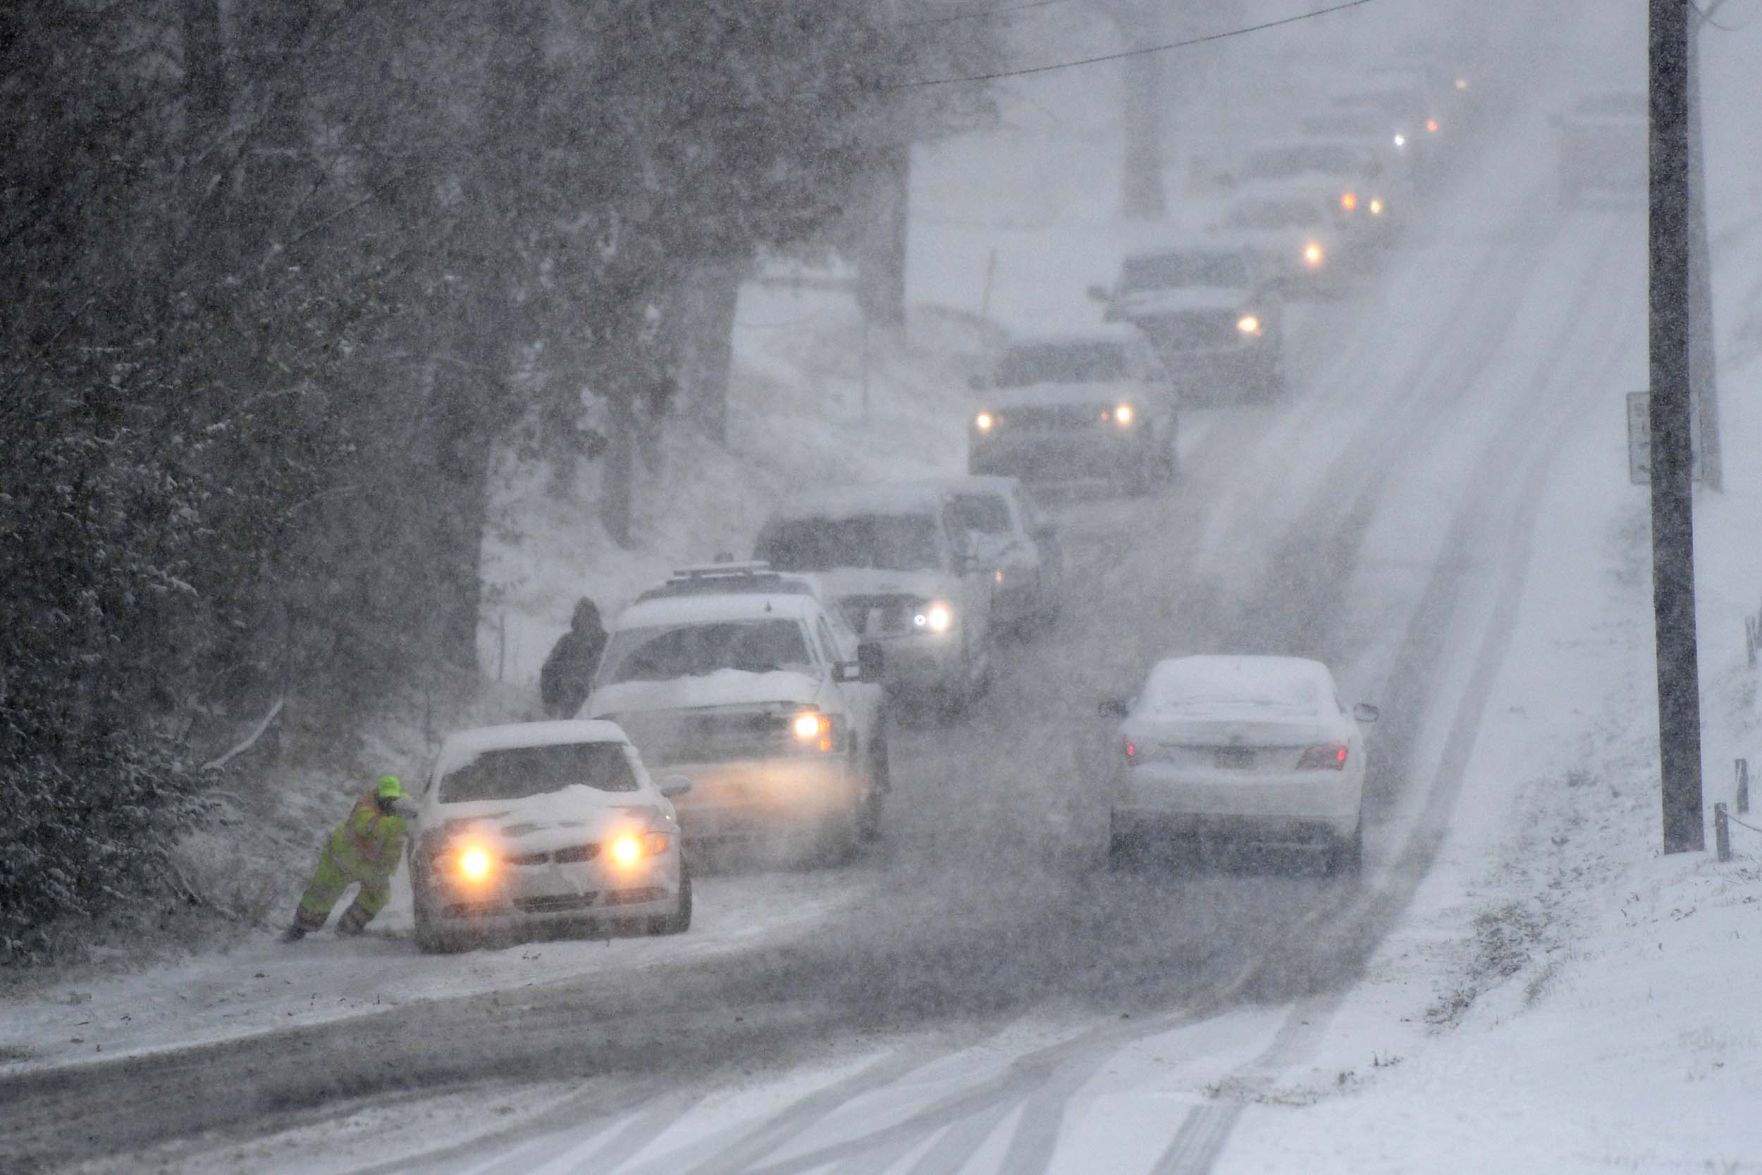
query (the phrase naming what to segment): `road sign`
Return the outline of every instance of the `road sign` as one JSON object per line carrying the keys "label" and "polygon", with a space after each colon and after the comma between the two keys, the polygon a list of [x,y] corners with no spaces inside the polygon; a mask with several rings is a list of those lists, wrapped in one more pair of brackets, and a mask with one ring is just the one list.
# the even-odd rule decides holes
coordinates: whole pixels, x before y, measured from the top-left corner
{"label": "road sign", "polygon": [[[1626,397],[1627,411],[1628,457],[1630,480],[1633,484],[1646,485],[1650,480],[1650,454],[1651,442],[1648,391],[1628,392]],[[1691,417],[1691,472],[1694,482],[1702,481],[1699,436],[1698,417]]]}

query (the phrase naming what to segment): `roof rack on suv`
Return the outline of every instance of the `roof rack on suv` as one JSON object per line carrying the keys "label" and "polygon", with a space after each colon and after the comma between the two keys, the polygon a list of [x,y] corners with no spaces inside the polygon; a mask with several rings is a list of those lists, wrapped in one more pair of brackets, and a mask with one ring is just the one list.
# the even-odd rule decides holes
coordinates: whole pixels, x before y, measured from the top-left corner
{"label": "roof rack on suv", "polygon": [[814,595],[813,585],[806,580],[774,570],[765,561],[739,563],[729,562],[690,566],[676,569],[666,582],[639,595],[638,602],[679,596],[751,593],[771,593],[801,595]]}

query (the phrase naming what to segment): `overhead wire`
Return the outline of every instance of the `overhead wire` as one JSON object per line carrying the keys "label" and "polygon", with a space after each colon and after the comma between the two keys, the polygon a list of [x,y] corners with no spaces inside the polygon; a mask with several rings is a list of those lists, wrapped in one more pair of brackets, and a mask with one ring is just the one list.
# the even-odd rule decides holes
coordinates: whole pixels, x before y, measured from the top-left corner
{"label": "overhead wire", "polygon": [[986,82],[1041,74],[1171,51],[1214,42],[1294,24],[1369,4],[1374,0],[1344,0],[1344,2],[1283,18],[1161,44],[1140,47],[1084,58],[980,74],[909,80],[884,84],[882,90],[898,90]]}

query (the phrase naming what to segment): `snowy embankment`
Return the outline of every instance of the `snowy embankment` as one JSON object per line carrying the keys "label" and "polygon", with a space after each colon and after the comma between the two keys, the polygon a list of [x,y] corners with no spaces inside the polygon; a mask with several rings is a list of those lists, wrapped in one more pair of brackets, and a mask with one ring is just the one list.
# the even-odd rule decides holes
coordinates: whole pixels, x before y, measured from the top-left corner
{"label": "snowy embankment", "polygon": [[1762,972],[1762,835],[1734,827],[1732,862],[1713,859],[1712,803],[1733,800],[1735,758],[1762,766],[1761,670],[1746,665],[1742,619],[1762,602],[1762,225],[1761,132],[1738,101],[1762,34],[1706,35],[1709,176],[1725,463],[1725,491],[1696,497],[1707,853],[1661,855],[1646,491],[1624,481],[1624,428],[1617,405],[1582,426],[1558,458],[1543,505],[1519,623],[1478,736],[1454,824],[1409,913],[1300,1063],[1212,1089],[1213,1096],[1248,1104],[1219,1165],[1221,1171],[1738,1170],[1762,1163],[1762,1131],[1753,1104],[1762,1083],[1762,1040],[1750,1009]]}
{"label": "snowy embankment", "polygon": [[[963,468],[967,379],[994,343],[990,329],[957,313],[917,308],[903,340],[873,332],[866,345],[870,406],[863,405],[865,341],[850,295],[753,285],[741,295],[727,449],[675,425],[638,469],[636,550],[621,551],[606,537],[594,509],[591,476],[558,495],[546,468],[504,465],[493,524],[486,532],[485,668],[503,681],[469,703],[468,712],[380,727],[362,751],[364,779],[388,765],[412,774],[422,769],[448,725],[535,717],[537,669],[580,594],[595,597],[608,617],[675,566],[729,551],[743,558],[771,503],[794,487]],[[812,873],[717,876],[699,879],[697,923],[685,939],[542,942],[437,959],[414,954],[408,879],[400,869],[391,901],[363,940],[343,943],[326,934],[293,948],[276,943],[266,930],[177,959],[125,959],[20,975],[0,1028],[0,1072],[112,1058],[317,1023],[426,1000],[559,982],[613,970],[639,972],[778,942],[804,933],[858,893],[853,887],[828,890]],[[345,813],[358,781],[290,767],[267,789],[241,796],[239,818],[196,835],[186,849],[192,878],[275,927],[290,915],[323,834]]]}

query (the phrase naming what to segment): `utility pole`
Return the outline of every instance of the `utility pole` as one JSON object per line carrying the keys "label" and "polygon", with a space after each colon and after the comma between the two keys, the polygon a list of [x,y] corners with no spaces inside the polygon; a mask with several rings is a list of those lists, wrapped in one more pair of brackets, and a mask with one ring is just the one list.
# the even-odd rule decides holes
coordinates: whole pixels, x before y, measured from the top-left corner
{"label": "utility pole", "polygon": [[1663,849],[1667,853],[1704,849],[1694,571],[1691,424],[1695,406],[1691,376],[1690,300],[1691,296],[1691,149],[1689,108],[1691,0],[1649,0],[1649,396],[1651,519],[1654,561],[1654,603],[1662,789]]}
{"label": "utility pole", "polygon": [[1690,310],[1690,378],[1697,411],[1699,475],[1701,485],[1716,492],[1724,489],[1710,267],[1710,254],[1706,218],[1706,195],[1701,108],[1699,33],[1726,1],[1714,0],[1699,10],[1692,23],[1688,51],[1688,97],[1690,148],[1690,229],[1691,265]]}

